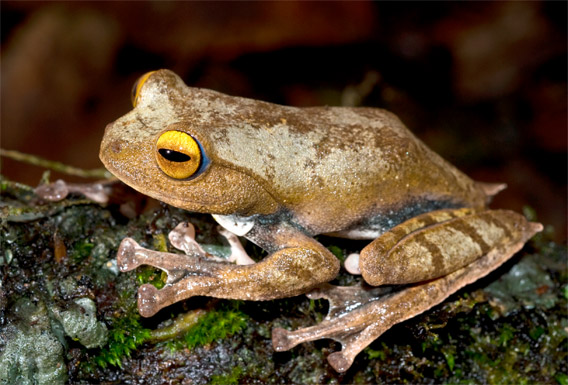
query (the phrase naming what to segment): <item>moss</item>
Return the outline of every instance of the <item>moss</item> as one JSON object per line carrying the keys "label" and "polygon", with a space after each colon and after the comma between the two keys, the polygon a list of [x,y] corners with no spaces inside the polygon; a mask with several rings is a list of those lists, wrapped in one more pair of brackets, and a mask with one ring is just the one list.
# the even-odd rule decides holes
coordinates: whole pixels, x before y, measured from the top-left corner
{"label": "moss", "polygon": [[339,247],[334,245],[329,245],[331,246],[327,246],[327,249],[333,253],[341,262],[344,262],[345,258],[345,255],[343,250]]}
{"label": "moss", "polygon": [[161,270],[150,266],[142,266],[137,269],[136,274],[136,280],[139,285],[142,285],[147,283],[151,284],[157,288],[160,289],[164,287],[167,279],[167,274]]}
{"label": "moss", "polygon": [[167,238],[164,233],[160,233],[158,234],[154,234],[153,239],[153,249],[157,251],[163,252],[167,252],[168,251],[167,242]]}
{"label": "moss", "polygon": [[239,366],[234,366],[229,373],[220,375],[212,375],[209,384],[212,385],[232,385],[239,384],[239,380],[243,374],[243,369]]}
{"label": "moss", "polygon": [[[561,330],[561,325],[555,317],[548,317],[548,327],[537,323],[541,321],[538,311],[524,310],[506,317],[497,319],[492,326],[487,310],[488,304],[483,304],[476,307],[470,321],[462,318],[460,338],[454,344],[463,348],[453,351],[451,361],[446,350],[451,339],[444,337],[444,341],[439,350],[447,360],[449,369],[453,372],[453,380],[461,382],[481,379],[488,384],[513,383],[521,384],[526,383],[543,382],[552,375],[551,370],[558,366],[557,360],[565,360],[566,356],[565,350],[562,345],[566,338],[565,334]],[[453,370],[454,363],[459,370]],[[549,356],[553,351],[555,358]]]}
{"label": "moss", "polygon": [[568,385],[568,375],[564,373],[556,373],[554,377],[558,384],[563,385]]}
{"label": "moss", "polygon": [[104,369],[109,365],[122,367],[122,362],[125,357],[130,357],[132,352],[136,350],[141,345],[151,338],[151,331],[143,327],[139,321],[139,316],[135,315],[127,317],[118,317],[113,320],[112,327],[109,329],[108,336],[109,343],[91,360]]}
{"label": "moss", "polygon": [[84,240],[78,242],[74,245],[73,250],[71,253],[71,258],[73,263],[79,263],[89,256],[90,256],[91,252],[95,245],[94,244]]}
{"label": "moss", "polygon": [[368,347],[364,350],[370,360],[374,359],[381,360],[379,361],[385,360],[387,354],[385,350],[386,349],[387,349],[384,343],[382,343],[382,349],[380,350],[376,350],[369,347]]}
{"label": "moss", "polygon": [[160,342],[175,338],[181,334],[186,332],[198,322],[202,316],[206,314],[206,311],[202,309],[197,309],[178,315],[172,323],[166,326],[151,331],[151,342]]}
{"label": "moss", "polygon": [[229,301],[230,305],[218,309],[214,309],[202,315],[189,329],[181,338],[167,342],[166,346],[172,351],[178,350],[184,348],[192,349],[198,346],[202,346],[227,337],[239,332],[247,326],[248,316],[237,308],[239,307],[239,301]]}

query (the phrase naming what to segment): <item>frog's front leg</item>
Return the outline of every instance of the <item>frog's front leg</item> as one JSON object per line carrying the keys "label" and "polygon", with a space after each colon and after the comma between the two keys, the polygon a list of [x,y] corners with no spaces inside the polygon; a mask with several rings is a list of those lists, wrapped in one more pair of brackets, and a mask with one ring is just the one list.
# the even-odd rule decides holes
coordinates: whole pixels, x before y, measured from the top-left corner
{"label": "frog's front leg", "polygon": [[[159,290],[148,284],[139,287],[138,307],[141,315],[149,317],[163,308],[181,300],[198,295],[202,295],[220,298],[250,300],[267,300],[292,296],[305,293],[318,284],[334,279],[339,269],[339,263],[333,254],[312,238],[297,229],[285,224],[279,224],[252,231],[251,236],[264,247],[273,253],[256,264],[239,266],[231,264],[216,262],[197,257],[152,251],[139,247],[131,240],[124,240],[118,252],[118,263],[122,271],[131,270],[135,265],[148,264],[176,274],[180,271],[184,271],[184,277],[176,282],[171,282]],[[120,263],[133,260],[137,263]]]}
{"label": "frog's front leg", "polygon": [[[331,354],[327,359],[337,371],[342,372],[348,369],[358,353],[392,326],[416,315],[438,304],[456,291],[493,271],[520,249],[529,238],[543,229],[541,224],[528,222],[525,218],[514,212],[498,210],[478,213],[469,209],[443,211],[427,214],[412,219],[392,229],[366,247],[361,254],[360,267],[366,280],[382,283],[400,283],[401,278],[407,279],[406,283],[421,281],[396,292],[388,293],[382,292],[374,293],[366,289],[354,287],[335,287],[327,285],[312,293],[311,297],[322,297],[330,300],[330,312],[324,321],[317,325],[295,331],[273,330],[273,346],[278,351],[287,350],[300,343],[323,338],[332,338],[342,343],[342,350]],[[432,263],[441,269],[437,279],[428,265]],[[435,245],[431,241],[436,238],[455,242]],[[377,266],[368,266],[369,263],[386,263],[390,264]],[[392,269],[393,274],[389,276],[388,269]]]}

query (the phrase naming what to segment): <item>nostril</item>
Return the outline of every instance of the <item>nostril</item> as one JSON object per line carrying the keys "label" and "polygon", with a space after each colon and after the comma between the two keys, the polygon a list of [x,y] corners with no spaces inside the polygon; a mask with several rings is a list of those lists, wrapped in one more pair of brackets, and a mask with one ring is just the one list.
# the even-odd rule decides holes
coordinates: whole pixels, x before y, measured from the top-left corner
{"label": "nostril", "polygon": [[122,150],[122,140],[116,140],[111,143],[110,147],[113,152],[117,154],[121,152]]}

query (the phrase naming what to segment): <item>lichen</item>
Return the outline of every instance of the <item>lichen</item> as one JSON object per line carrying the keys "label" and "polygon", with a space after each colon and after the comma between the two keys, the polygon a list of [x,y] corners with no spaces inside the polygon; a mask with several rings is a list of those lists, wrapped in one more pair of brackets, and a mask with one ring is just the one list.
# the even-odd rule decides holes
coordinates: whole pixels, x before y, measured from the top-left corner
{"label": "lichen", "polygon": [[108,331],[105,324],[97,320],[96,315],[96,305],[90,298],[78,298],[73,301],[75,305],[64,311],[57,311],[56,318],[60,321],[67,336],[77,341],[87,348],[92,348],[101,347],[107,343],[108,335]]}
{"label": "lichen", "polygon": [[42,302],[35,305],[28,298],[21,298],[12,308],[11,315],[16,319],[0,332],[0,340],[4,348],[0,356],[0,384],[9,385],[13,384],[28,385],[36,384],[41,385],[51,385],[64,384],[67,379],[67,368],[64,361],[63,348],[60,342],[52,331],[46,307]]}

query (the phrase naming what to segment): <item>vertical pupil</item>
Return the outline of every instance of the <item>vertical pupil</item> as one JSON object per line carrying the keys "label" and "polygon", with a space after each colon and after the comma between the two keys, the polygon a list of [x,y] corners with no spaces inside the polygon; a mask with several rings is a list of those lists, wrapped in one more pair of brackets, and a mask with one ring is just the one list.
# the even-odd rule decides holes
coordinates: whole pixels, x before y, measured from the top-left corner
{"label": "vertical pupil", "polygon": [[169,161],[174,162],[186,162],[192,159],[189,155],[174,150],[162,148],[158,150],[159,154],[164,158]]}

